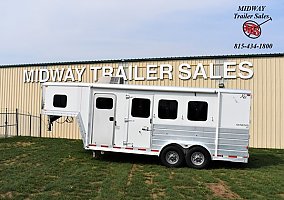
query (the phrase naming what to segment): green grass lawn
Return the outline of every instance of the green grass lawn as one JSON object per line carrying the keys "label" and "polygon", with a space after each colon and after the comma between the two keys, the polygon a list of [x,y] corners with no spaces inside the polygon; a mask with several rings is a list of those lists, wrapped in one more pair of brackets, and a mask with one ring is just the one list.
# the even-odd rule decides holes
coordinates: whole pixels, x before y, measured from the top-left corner
{"label": "green grass lawn", "polygon": [[92,158],[92,153],[83,149],[81,141],[77,140],[35,138],[25,137],[15,137],[6,139],[0,139],[0,199],[176,199],[220,199],[224,198],[239,199],[284,199],[284,150],[250,149],[250,157],[249,164],[243,164],[224,162],[214,162],[208,170],[197,170],[185,167],[172,169],[161,166],[157,157],[126,154],[111,153],[105,154],[97,159]]}

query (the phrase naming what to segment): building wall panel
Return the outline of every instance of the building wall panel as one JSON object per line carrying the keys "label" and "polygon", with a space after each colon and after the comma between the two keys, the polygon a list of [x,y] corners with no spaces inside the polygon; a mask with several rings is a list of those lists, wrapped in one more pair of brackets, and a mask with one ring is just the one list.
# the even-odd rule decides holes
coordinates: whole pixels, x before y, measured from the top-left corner
{"label": "building wall panel", "polygon": [[[127,72],[128,66],[139,66],[139,75],[146,78],[146,65],[151,64],[160,66],[162,64],[169,64],[173,66],[173,79],[170,81],[166,75],[164,80],[159,79],[160,72],[158,66],[157,71],[158,80],[152,81],[139,81],[129,80],[127,84],[192,87],[202,87],[217,88],[221,80],[212,80],[208,78],[205,80],[200,77],[195,80],[182,80],[177,76],[179,75],[178,66],[183,63],[187,63],[191,65],[191,70],[192,76],[198,63],[202,63],[209,77],[209,63],[220,64],[226,61],[234,61],[238,64],[243,61],[249,61],[253,63],[254,77],[248,80],[243,80],[238,77],[237,79],[224,80],[226,88],[241,89],[248,89],[252,91],[250,142],[250,147],[275,148],[284,148],[284,137],[282,133],[284,132],[284,80],[281,78],[284,73],[284,57],[272,57],[225,58],[207,59],[198,58],[193,59],[157,61],[159,60],[149,61],[145,60],[139,61],[117,62],[86,64],[72,64],[66,65],[62,64],[46,66],[47,69],[66,68],[71,67],[72,69],[86,67],[83,77],[83,82],[93,82],[94,78],[91,67],[96,67],[111,66],[115,68],[114,72],[115,74],[119,65],[124,66]],[[18,108],[20,113],[30,114],[35,116],[39,116],[41,107],[41,85],[38,83],[23,83],[23,73],[25,69],[39,69],[43,66],[7,67],[0,68],[0,108],[3,112],[5,109],[14,110]],[[42,137],[70,138],[79,139],[80,137],[79,131],[75,118],[73,123],[65,123],[65,118],[61,118],[58,123],[54,123],[53,131],[47,132],[47,118],[42,115]],[[22,135],[30,135],[29,126],[26,119],[20,119]],[[32,126],[33,132],[39,131],[39,123],[35,122]],[[99,70],[98,77],[102,75],[101,69]]]}

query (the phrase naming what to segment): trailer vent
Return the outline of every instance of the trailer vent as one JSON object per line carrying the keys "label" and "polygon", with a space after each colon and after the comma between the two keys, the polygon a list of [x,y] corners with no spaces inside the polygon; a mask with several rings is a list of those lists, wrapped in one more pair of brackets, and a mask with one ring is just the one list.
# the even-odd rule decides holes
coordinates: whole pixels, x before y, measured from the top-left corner
{"label": "trailer vent", "polygon": [[124,84],[124,80],[123,77],[111,77],[108,76],[104,77],[100,77],[98,81],[97,82],[97,83],[110,84]]}
{"label": "trailer vent", "polygon": [[111,77],[110,82],[110,84],[123,84],[124,82],[123,78],[121,77]]}

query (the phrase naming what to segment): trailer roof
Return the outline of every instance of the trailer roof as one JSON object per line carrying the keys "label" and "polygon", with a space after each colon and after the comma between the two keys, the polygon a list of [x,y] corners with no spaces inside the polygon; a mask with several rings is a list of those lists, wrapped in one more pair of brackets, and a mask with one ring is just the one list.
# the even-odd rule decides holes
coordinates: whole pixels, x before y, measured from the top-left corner
{"label": "trailer roof", "polygon": [[98,88],[105,89],[129,90],[152,91],[171,92],[188,92],[209,93],[219,93],[217,92],[226,93],[244,93],[249,94],[252,92],[248,90],[233,89],[217,88],[202,88],[184,87],[164,86],[158,86],[140,85],[120,84],[111,84],[91,83],[72,83],[52,82],[47,82],[42,85],[47,86],[70,86]]}

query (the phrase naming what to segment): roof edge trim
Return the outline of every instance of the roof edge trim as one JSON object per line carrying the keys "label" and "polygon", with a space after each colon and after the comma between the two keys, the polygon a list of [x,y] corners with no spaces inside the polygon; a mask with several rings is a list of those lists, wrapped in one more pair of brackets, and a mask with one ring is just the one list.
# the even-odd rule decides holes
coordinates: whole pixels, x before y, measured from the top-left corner
{"label": "roof edge trim", "polygon": [[247,58],[268,57],[284,57],[284,53],[274,53],[270,54],[245,54],[225,55],[221,55],[193,56],[173,57],[142,58],[117,59],[101,60],[85,61],[81,61],[51,62],[41,63],[21,64],[14,64],[0,65],[0,68],[17,67],[35,67],[46,66],[67,65],[79,65],[88,64],[109,63],[120,63],[133,62],[160,61],[179,60],[183,60],[204,59],[212,59],[233,58]]}

